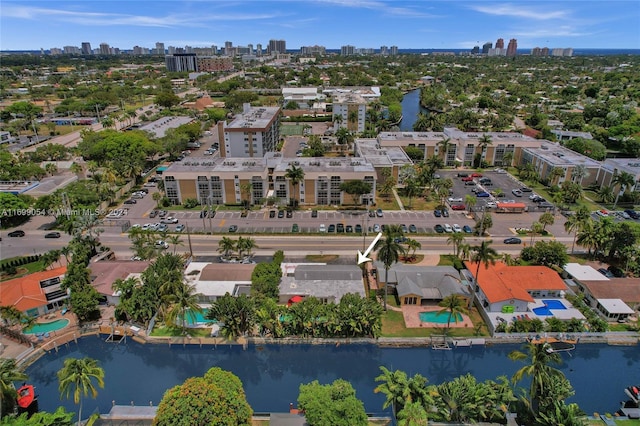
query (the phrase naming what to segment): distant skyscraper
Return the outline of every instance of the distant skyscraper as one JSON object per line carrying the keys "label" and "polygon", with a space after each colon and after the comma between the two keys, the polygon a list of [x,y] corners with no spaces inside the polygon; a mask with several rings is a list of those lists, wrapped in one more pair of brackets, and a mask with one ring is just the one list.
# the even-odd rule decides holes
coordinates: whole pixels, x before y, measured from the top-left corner
{"label": "distant skyscraper", "polygon": [[499,38],[496,43],[495,48],[498,49],[504,49],[504,40],[501,38]]}
{"label": "distant skyscraper", "polygon": [[393,46],[390,47],[390,55],[393,56],[397,56],[398,54],[398,46],[393,45]]}
{"label": "distant skyscraper", "polygon": [[326,54],[326,50],[325,46],[313,45],[315,46],[302,46],[300,50],[301,55],[324,55]]}
{"label": "distant skyscraper", "polygon": [[249,56],[250,54],[251,56],[254,52],[253,48],[253,44],[248,44],[247,47]]}
{"label": "distant skyscraper", "polygon": [[99,51],[101,55],[109,55],[111,54],[111,50],[109,44],[107,43],[101,43],[100,46]]}
{"label": "distant skyscraper", "polygon": [[155,49],[154,53],[158,55],[165,55],[165,47],[164,43],[158,42],[157,41],[155,45]]}
{"label": "distant skyscraper", "polygon": [[260,43],[256,44],[256,56],[260,57],[261,55],[262,57],[262,45],[263,44]]}
{"label": "distant skyscraper", "polygon": [[92,53],[91,45],[90,42],[82,42],[81,46],[81,50],[83,55],[91,55]]}
{"label": "distant skyscraper", "polygon": [[173,72],[184,72],[197,71],[197,61],[196,54],[181,54],[177,53],[173,55],[169,55],[165,56],[165,64],[168,71]]}
{"label": "distant skyscraper", "polygon": [[473,54],[479,54],[480,52],[480,47],[476,45],[477,46],[474,46],[471,52]]}
{"label": "distant skyscraper", "polygon": [[389,53],[388,47],[386,46],[381,46],[380,49],[380,55],[385,56],[387,56]]}
{"label": "distant skyscraper", "polygon": [[286,41],[284,40],[277,40],[273,39],[269,41],[269,42],[267,50],[267,54],[278,53],[286,53]]}
{"label": "distant skyscraper", "polygon": [[490,49],[494,48],[493,47],[493,44],[490,42],[486,42],[482,47],[482,54],[488,54]]}
{"label": "distant skyscraper", "polygon": [[234,56],[233,47],[233,43],[230,41],[226,41],[225,44],[224,50],[224,54],[227,56]]}
{"label": "distant skyscraper", "polygon": [[511,39],[508,44],[506,56],[511,57],[515,57],[517,53],[517,40],[515,39]]}
{"label": "distant skyscraper", "polygon": [[354,55],[355,53],[355,46],[349,45],[344,45],[346,46],[341,46],[341,55],[343,56],[347,56]]}

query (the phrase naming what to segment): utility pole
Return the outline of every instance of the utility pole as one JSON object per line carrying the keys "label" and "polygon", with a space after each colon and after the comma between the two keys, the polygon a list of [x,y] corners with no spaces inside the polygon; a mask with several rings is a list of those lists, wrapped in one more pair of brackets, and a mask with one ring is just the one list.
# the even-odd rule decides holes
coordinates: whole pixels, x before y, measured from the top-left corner
{"label": "utility pole", "polygon": [[190,256],[193,261],[193,255],[192,244],[190,236],[190,229],[188,225],[187,228],[187,233],[189,249]]}

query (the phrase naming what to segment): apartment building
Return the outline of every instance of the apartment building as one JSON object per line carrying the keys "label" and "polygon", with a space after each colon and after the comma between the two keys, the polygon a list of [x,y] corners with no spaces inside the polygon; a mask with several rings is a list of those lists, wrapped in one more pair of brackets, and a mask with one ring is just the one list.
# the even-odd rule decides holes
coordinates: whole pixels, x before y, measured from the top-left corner
{"label": "apartment building", "polygon": [[243,112],[239,114],[228,124],[224,121],[218,122],[218,134],[220,142],[220,157],[241,157],[262,158],[268,152],[275,151],[279,138],[279,118],[281,109],[277,107],[251,107],[248,103],[243,105]]}
{"label": "apartment building", "polygon": [[614,177],[619,174],[625,172],[634,176],[636,182],[633,188],[630,188],[631,191],[640,191],[640,159],[636,158],[634,159],[613,158],[609,159],[605,159],[596,179],[599,186],[613,186],[612,182]]}
{"label": "apartment building", "polygon": [[[564,175],[558,177],[555,184],[560,185],[566,181],[575,181],[585,187],[602,180],[602,164],[595,160],[552,142],[541,140],[540,147],[528,147],[523,149],[521,161],[515,164],[532,164],[535,170],[542,179],[551,179],[551,171],[555,168],[559,168],[564,171]],[[577,166],[583,169],[585,173],[581,177],[579,173],[574,173]]]}
{"label": "apartment building", "polygon": [[[260,204],[268,197],[276,197],[282,205],[293,198],[301,204],[314,205],[341,205],[345,202],[352,203],[351,196],[342,192],[339,187],[344,181],[361,180],[371,183],[372,193],[363,195],[361,202],[365,204],[375,203],[376,181],[376,172],[373,166],[363,159],[335,158],[302,158],[290,159],[284,158],[278,153],[268,153],[265,157],[249,159],[245,158],[193,158],[170,165],[163,173],[165,191],[172,204],[179,204],[190,198],[195,198],[203,204],[239,204],[247,199],[252,204]],[[286,172],[294,166],[300,168],[305,172],[303,181],[294,186],[286,176]]]}
{"label": "apartment building", "polygon": [[336,95],[333,101],[333,112],[334,132],[341,128],[347,128],[350,132],[359,133],[365,131],[366,115],[366,109],[367,101],[361,95],[353,93],[344,93]]}

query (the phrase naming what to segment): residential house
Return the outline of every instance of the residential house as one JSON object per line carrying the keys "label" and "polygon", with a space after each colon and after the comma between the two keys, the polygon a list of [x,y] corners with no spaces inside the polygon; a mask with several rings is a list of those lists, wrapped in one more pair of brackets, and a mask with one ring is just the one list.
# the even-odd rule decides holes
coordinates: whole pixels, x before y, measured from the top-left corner
{"label": "residential house", "polygon": [[107,303],[114,305],[119,304],[120,294],[113,290],[113,285],[116,280],[120,279],[125,280],[131,278],[141,281],[141,274],[147,269],[151,262],[146,261],[116,260],[114,261],[102,261],[89,263],[89,267],[92,284],[97,291],[101,296],[106,297]]}
{"label": "residential house", "polygon": [[64,305],[69,296],[68,292],[61,288],[61,284],[64,279],[67,268],[64,266],[56,268],[34,273],[22,277],[0,282],[0,306],[12,306],[30,316],[34,317],[45,314]]}
{"label": "residential house", "polygon": [[293,276],[282,276],[279,288],[279,302],[284,304],[294,297],[315,297],[325,303],[339,303],[342,297],[347,293],[359,294],[362,298],[366,297],[366,293],[361,270],[357,265],[300,265],[296,267]]}
{"label": "residential house", "polygon": [[227,293],[233,296],[238,296],[242,294],[249,295],[251,284],[251,277],[256,264],[222,263],[192,262],[186,267],[185,276],[188,283],[195,286],[195,291],[198,295],[198,302],[201,307],[205,308]]}

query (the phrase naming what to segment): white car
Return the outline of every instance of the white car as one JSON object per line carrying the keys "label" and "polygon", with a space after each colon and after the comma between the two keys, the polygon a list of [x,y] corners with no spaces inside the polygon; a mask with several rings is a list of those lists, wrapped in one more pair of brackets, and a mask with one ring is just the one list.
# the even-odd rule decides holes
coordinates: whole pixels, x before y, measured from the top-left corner
{"label": "white car", "polygon": [[164,217],[161,221],[162,224],[175,224],[179,222],[179,220],[178,219],[171,216]]}
{"label": "white car", "polygon": [[529,196],[530,201],[531,200],[533,200],[539,197],[537,194],[533,193]]}
{"label": "white car", "polygon": [[142,225],[141,229],[144,230],[149,230],[153,224],[149,223],[145,223],[147,224]]}
{"label": "white car", "polygon": [[517,197],[522,197],[523,193],[518,189],[513,189],[512,191],[513,195],[515,195]]}
{"label": "white car", "polygon": [[462,197],[449,197],[448,199],[449,203],[460,202],[464,201]]}
{"label": "white car", "polygon": [[325,224],[320,224],[319,228],[319,232],[326,232],[326,228]]}
{"label": "white car", "polygon": [[447,224],[444,224],[444,228],[446,233],[453,233],[453,229],[451,225]]}
{"label": "white car", "polygon": [[166,249],[169,247],[169,244],[166,242],[162,240],[159,240],[154,243],[155,248]]}
{"label": "white car", "polygon": [[494,171],[499,174],[505,174],[508,172],[505,170],[500,168],[496,168]]}
{"label": "white car", "polygon": [[497,202],[493,201],[490,201],[486,203],[486,207],[489,208],[496,208],[497,206]]}
{"label": "white car", "polygon": [[457,233],[461,233],[462,231],[462,229],[459,224],[453,224],[453,231]]}

